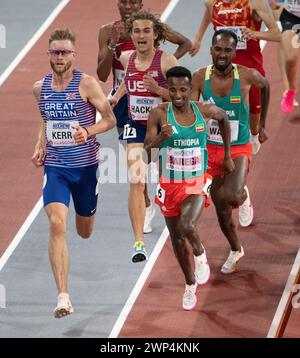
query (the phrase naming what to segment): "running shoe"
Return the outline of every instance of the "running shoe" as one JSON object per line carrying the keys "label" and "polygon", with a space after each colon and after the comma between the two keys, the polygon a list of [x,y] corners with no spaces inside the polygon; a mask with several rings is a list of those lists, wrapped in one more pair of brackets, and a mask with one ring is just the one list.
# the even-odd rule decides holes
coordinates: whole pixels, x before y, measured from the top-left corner
{"label": "running shoe", "polygon": [[148,257],[145,249],[144,242],[142,241],[136,241],[134,245],[134,252],[132,256],[132,262],[135,263],[144,261],[148,259]]}
{"label": "running shoe", "polygon": [[239,207],[239,222],[242,227],[247,227],[252,223],[254,214],[253,207],[251,202],[248,188],[245,186],[244,188],[247,194],[247,197],[243,204]]}
{"label": "running shoe", "polygon": [[71,314],[74,312],[74,308],[72,306],[71,302],[69,298],[69,294],[67,293],[62,293],[58,295],[58,300],[57,305],[54,311],[54,317],[58,319]]}
{"label": "running shoe", "polygon": [[293,112],[294,108],[294,102],[295,94],[295,90],[288,89],[290,90],[285,91],[281,103],[281,108],[282,112],[286,113],[290,113]]}
{"label": "running shoe", "polygon": [[250,142],[252,146],[252,154],[255,155],[257,154],[260,149],[261,145],[261,143],[259,141],[259,134],[253,135],[254,134],[250,134]]}
{"label": "running shoe", "polygon": [[192,310],[196,305],[198,300],[197,295],[197,281],[195,284],[189,285],[186,284],[185,287],[185,291],[183,297],[182,305],[184,310]]}
{"label": "running shoe", "polygon": [[201,285],[205,284],[208,280],[210,276],[210,267],[209,267],[207,259],[205,249],[202,255],[196,256],[194,256],[195,267],[195,271],[194,273],[196,281],[199,285]]}
{"label": "running shoe", "polygon": [[152,203],[153,202],[151,202],[149,207],[146,207],[145,214],[144,224],[143,228],[143,232],[144,234],[151,233],[152,231],[152,229],[151,222],[155,215],[155,209]]}
{"label": "running shoe", "polygon": [[241,247],[241,251],[230,251],[230,253],[226,261],[223,266],[222,265],[221,272],[224,274],[229,274],[235,272],[237,269],[237,264],[240,259],[244,256],[244,252],[243,247]]}

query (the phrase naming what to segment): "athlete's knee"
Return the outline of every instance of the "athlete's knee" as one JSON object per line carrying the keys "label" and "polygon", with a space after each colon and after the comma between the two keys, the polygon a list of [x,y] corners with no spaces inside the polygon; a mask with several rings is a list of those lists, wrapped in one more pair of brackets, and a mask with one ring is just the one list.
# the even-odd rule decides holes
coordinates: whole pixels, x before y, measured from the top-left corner
{"label": "athlete's knee", "polygon": [[227,196],[227,202],[233,207],[238,207],[243,204],[243,203],[247,197],[246,190],[245,192],[244,187],[242,187],[242,188],[234,192],[228,193]]}
{"label": "athlete's knee", "polygon": [[192,237],[195,235],[197,228],[197,224],[194,222],[190,220],[186,220],[186,218],[184,218],[179,221],[179,229],[183,236],[186,237]]}
{"label": "athlete's knee", "polygon": [[79,236],[83,239],[89,239],[91,237],[93,230],[92,228],[86,227],[88,228],[83,228],[77,229],[77,232]]}
{"label": "athlete's knee", "polygon": [[66,233],[66,223],[64,219],[60,216],[55,214],[53,214],[49,216],[49,221],[51,234],[55,236],[60,235],[65,235]]}
{"label": "athlete's knee", "polygon": [[236,193],[231,193],[233,194],[228,195],[227,200],[226,200],[228,204],[234,208],[236,208],[240,206],[243,202],[242,196],[240,194]]}
{"label": "athlete's knee", "polygon": [[141,181],[137,180],[136,182],[131,182],[130,185],[130,191],[133,192],[142,192],[144,196],[145,187],[145,183],[144,183]]}

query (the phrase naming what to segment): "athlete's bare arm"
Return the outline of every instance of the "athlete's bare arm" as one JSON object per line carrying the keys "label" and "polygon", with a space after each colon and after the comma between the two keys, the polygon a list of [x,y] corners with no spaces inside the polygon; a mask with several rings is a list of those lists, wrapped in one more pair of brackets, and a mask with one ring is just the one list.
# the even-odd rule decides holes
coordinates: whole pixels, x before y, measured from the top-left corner
{"label": "athlete's bare arm", "polygon": [[274,16],[275,20],[275,21],[279,21],[281,13],[284,8],[284,5],[275,0],[268,0],[269,4]]}
{"label": "athlete's bare arm", "polygon": [[[150,76],[146,75],[143,80],[144,80],[144,87],[149,91],[152,93],[156,94],[164,99],[168,101],[170,100],[169,92],[166,88],[159,86],[157,82]],[[173,54],[167,52],[163,52],[161,59],[161,68],[163,76],[166,78],[166,74],[169,69],[173,67],[178,66],[178,62],[174,55],[171,55]]]}
{"label": "athlete's bare arm", "polygon": [[178,45],[178,46],[174,54],[174,56],[178,59],[179,59],[185,55],[190,49],[192,45],[191,41],[180,33],[173,30],[169,25],[165,25],[166,33],[166,40],[174,44]]}
{"label": "athlete's bare arm", "polygon": [[97,123],[93,125],[84,128],[80,126],[75,126],[76,132],[74,135],[74,138],[77,144],[81,144],[85,143],[89,136],[98,134],[103,133],[115,127],[116,123],[116,119],[113,113],[110,105],[100,85],[95,78],[84,74],[80,84],[79,91],[83,99],[84,100],[91,103],[101,115],[102,119]]}
{"label": "athlete's bare arm", "polygon": [[[222,137],[224,145],[224,158],[231,158],[230,151],[230,141],[231,131],[229,122],[225,111],[215,105],[211,104],[205,104],[198,102],[197,104],[199,109],[205,118],[206,120],[213,119],[217,120],[219,125],[220,131],[220,133]],[[226,164],[226,167],[225,174],[229,173],[235,168],[230,165]],[[232,170],[228,172],[227,169],[229,169],[232,168]]]}
{"label": "athlete's bare arm", "polygon": [[268,80],[264,77],[257,71],[254,69],[243,67],[243,75],[250,86],[254,86],[260,89],[261,108],[260,123],[259,141],[262,143],[268,139],[267,135],[265,133],[265,125],[269,104],[270,90],[270,86]]}
{"label": "athlete's bare arm", "polygon": [[[40,167],[44,164],[45,156],[45,131],[44,122],[42,118],[40,117],[39,123],[38,136],[33,155],[31,160],[36,167]],[[33,93],[35,98],[39,103],[41,90],[43,84],[43,80],[41,80],[34,83],[33,88]]]}
{"label": "athlete's bare arm", "polygon": [[224,145],[224,159],[222,165],[222,176],[225,175],[230,174],[235,168],[234,162],[231,158],[230,147],[230,137],[231,133],[230,126],[226,113],[223,109],[211,104],[205,104],[198,102],[197,105],[207,122],[210,119],[214,119],[218,121],[219,126]]}
{"label": "athlete's bare arm", "polygon": [[206,0],[205,3],[205,11],[198,30],[192,42],[192,46],[189,52],[192,57],[196,55],[200,49],[202,40],[205,33],[208,27],[211,22],[212,18],[211,18],[213,2],[210,0]]}
{"label": "athlete's bare arm", "polygon": [[[110,104],[111,104],[112,108],[114,108],[118,102],[124,95],[126,92],[126,86],[124,81],[123,79],[120,85],[115,93],[109,100]],[[133,52],[133,50],[128,50],[130,51],[124,51],[121,55],[119,59],[122,65],[126,72],[129,60],[130,57]]]}
{"label": "athlete's bare arm", "polygon": [[205,74],[206,68],[202,68],[204,69],[199,69],[199,70],[193,73],[192,82],[192,88],[191,99],[195,101],[199,101],[200,96],[203,90],[204,84]]}
{"label": "athlete's bare arm", "polygon": [[[151,162],[151,149],[159,148],[162,143],[174,133],[171,126],[167,120],[167,109],[168,103],[163,103],[157,107],[152,109],[149,114],[147,122],[147,130],[144,143],[144,147],[147,154],[147,161],[145,158],[145,162]],[[159,128],[161,129],[159,133]]]}
{"label": "athlete's bare arm", "polygon": [[268,8],[265,2],[260,0],[250,0],[250,5],[252,12],[253,16],[256,15],[264,22],[268,29],[267,31],[254,31],[250,29],[246,28],[242,29],[242,31],[246,39],[253,39],[270,41],[281,42],[281,35],[277,25],[272,14]]}
{"label": "athlete's bare arm", "polygon": [[111,30],[112,26],[112,24],[108,24],[103,26],[102,26],[99,31],[98,40],[98,45],[99,51],[98,49],[97,70],[97,74],[100,81],[106,82],[108,78],[111,71],[114,55],[114,51],[111,50],[107,48],[109,34]]}
{"label": "athlete's bare arm", "polygon": [[268,2],[270,6],[270,7],[273,11],[275,10],[279,10],[284,8],[284,4],[280,3],[276,0],[268,0]]}

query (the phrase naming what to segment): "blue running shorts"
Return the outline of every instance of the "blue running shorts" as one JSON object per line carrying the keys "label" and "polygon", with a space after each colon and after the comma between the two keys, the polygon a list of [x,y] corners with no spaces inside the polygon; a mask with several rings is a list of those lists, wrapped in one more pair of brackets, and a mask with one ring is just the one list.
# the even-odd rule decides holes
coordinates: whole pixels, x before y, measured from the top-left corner
{"label": "blue running shorts", "polygon": [[78,215],[86,217],[89,217],[95,214],[97,208],[97,204],[99,188],[99,182],[98,184],[99,175],[98,164],[80,168],[67,168],[51,166],[45,166],[44,171],[43,200],[44,206],[55,202],[62,203],[69,207],[71,194],[73,199],[75,210]]}
{"label": "blue running shorts", "polygon": [[[128,114],[128,103],[127,94],[126,94],[122,96],[115,107],[114,107],[113,111],[116,117],[117,123],[117,128],[123,128],[127,123],[129,119]],[[112,92],[112,96],[114,93],[115,92]]]}

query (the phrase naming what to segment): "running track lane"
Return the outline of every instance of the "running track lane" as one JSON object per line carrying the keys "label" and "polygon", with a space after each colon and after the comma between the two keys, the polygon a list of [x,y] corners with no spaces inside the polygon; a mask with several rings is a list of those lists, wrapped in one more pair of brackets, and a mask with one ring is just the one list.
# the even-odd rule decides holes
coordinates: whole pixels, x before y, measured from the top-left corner
{"label": "running track lane", "polygon": [[[300,149],[299,144],[300,122],[299,118],[289,119],[280,113],[281,85],[280,75],[274,68],[274,58],[276,58],[276,45],[268,44],[264,52],[267,75],[271,83],[271,100],[267,126],[270,139],[263,146],[259,154],[252,162],[248,183],[255,211],[255,226],[237,230],[246,254],[239,264],[237,273],[230,275],[222,275],[219,271],[229,252],[228,244],[217,226],[217,221],[213,206],[206,210],[200,221],[200,233],[204,243],[212,272],[209,282],[199,290],[197,310],[187,313],[180,307],[184,288],[184,279],[174,256],[169,238],[162,251],[118,337],[266,337],[299,247],[300,235],[300,185],[299,181],[300,171]],[[297,325],[293,323],[288,329],[288,336],[299,337]],[[295,322],[294,314],[300,315],[294,310],[290,322]]]}
{"label": "running track lane", "polygon": [[[46,55],[49,33],[58,27],[70,27],[77,34],[77,66],[87,73],[96,77],[96,64],[98,48],[97,42],[100,25],[114,21],[118,16],[116,1],[109,1],[89,0],[87,5],[83,6],[82,0],[72,0],[65,8],[0,88],[1,105],[0,110],[1,125],[0,138],[0,185],[1,189],[0,202],[0,257],[2,255],[35,205],[41,195],[42,181],[42,171],[35,169],[31,163],[31,158],[36,140],[39,116],[37,105],[32,94],[32,86],[35,81],[41,79],[49,70],[49,64]],[[170,1],[164,0],[159,1],[144,0],[144,8],[152,10],[161,14]],[[110,91],[111,80],[102,86],[106,94]]]}

